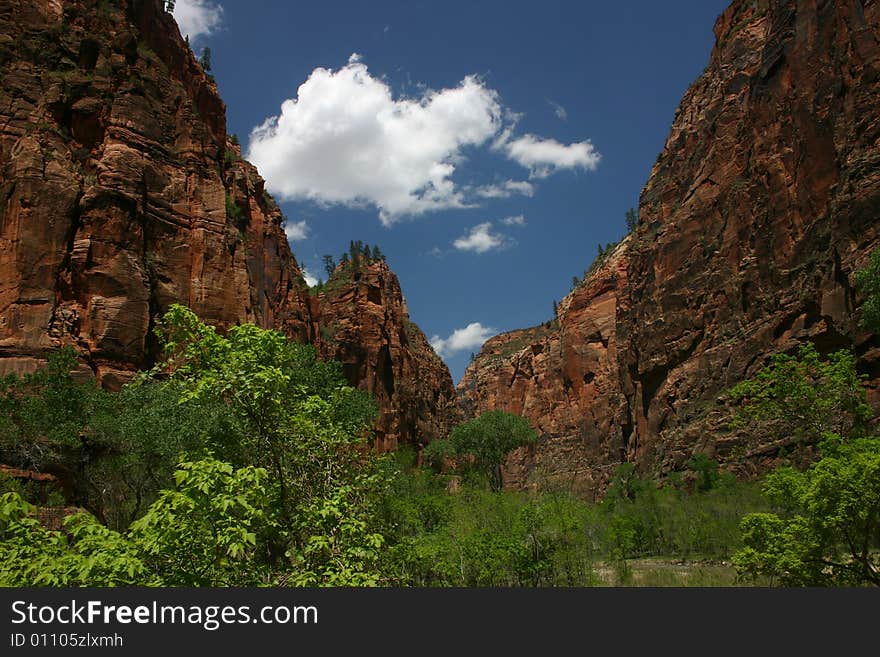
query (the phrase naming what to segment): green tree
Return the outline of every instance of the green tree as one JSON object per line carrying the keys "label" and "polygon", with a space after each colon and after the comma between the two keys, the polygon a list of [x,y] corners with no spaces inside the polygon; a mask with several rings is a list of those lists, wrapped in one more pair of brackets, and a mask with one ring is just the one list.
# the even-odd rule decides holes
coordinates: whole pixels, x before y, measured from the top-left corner
{"label": "green tree", "polygon": [[336,268],[336,264],[332,255],[326,253],[322,258],[325,271],[327,274],[328,278],[332,276]]}
{"label": "green tree", "polygon": [[501,467],[508,454],[516,448],[535,444],[538,439],[538,434],[523,417],[502,411],[487,411],[478,417],[456,426],[446,440],[433,441],[426,449],[428,459],[452,455],[470,460],[475,468],[488,476],[492,490],[500,490],[502,485]]}
{"label": "green tree", "polygon": [[626,225],[628,232],[633,232],[636,228],[638,224],[638,213],[634,208],[630,208],[626,213]]}
{"label": "green tree", "polygon": [[234,586],[255,585],[268,582],[268,554],[257,554],[270,548],[266,542],[277,530],[275,513],[266,487],[268,476],[265,469],[248,466],[235,470],[231,464],[208,458],[199,461],[181,463],[175,474],[176,489],[163,491],[144,516],[133,523],[127,537],[148,570],[165,586]]}
{"label": "green tree", "polygon": [[212,63],[211,60],[211,51],[209,47],[205,47],[199,60],[199,62],[203,69],[206,73],[210,72]]}
{"label": "green tree", "polygon": [[867,297],[861,307],[862,314],[861,325],[865,328],[874,332],[880,332],[880,249],[876,249],[871,255],[868,266],[855,273],[855,282],[857,286]]}
{"label": "green tree", "polygon": [[346,440],[353,446],[364,442],[375,412],[375,405],[366,395],[345,385],[338,362],[320,362],[313,347],[291,342],[278,331],[261,329],[249,324],[232,327],[225,336],[219,335],[213,327],[203,324],[187,307],[173,305],[157,328],[164,348],[165,361],[157,367],[182,384],[183,399],[201,402],[219,400],[229,406],[249,427],[249,444],[244,447],[250,456],[273,472],[281,509],[290,508],[289,460],[296,451],[297,431],[305,426],[299,419],[299,411],[311,411],[329,402],[331,408],[320,411],[340,429],[349,431]]}
{"label": "green tree", "polygon": [[350,261],[354,270],[356,271],[359,269],[361,254],[360,242],[352,241],[354,240],[350,241],[349,250]]}
{"label": "green tree", "polygon": [[22,468],[42,471],[81,460],[88,441],[84,429],[94,408],[102,403],[104,395],[94,384],[77,382],[70,374],[78,365],[73,348],[66,347],[49,355],[47,366],[23,377],[9,375],[0,379],[0,454],[6,462]]}
{"label": "green tree", "polygon": [[[374,502],[383,483],[377,471],[378,458],[366,449],[376,411],[375,403],[366,393],[347,386],[338,362],[320,362],[313,347],[291,342],[280,333],[250,325],[233,326],[224,337],[202,322],[187,308],[172,305],[159,327],[165,351],[165,361],[157,368],[182,386],[182,399],[201,403],[216,401],[226,404],[245,426],[242,449],[250,462],[265,468],[272,474],[270,486],[285,534],[278,534],[270,557],[277,562],[284,553],[299,573],[313,573],[316,582],[341,582],[355,568],[367,581],[372,578],[356,567],[345,556],[352,545],[337,537],[329,550],[306,549],[329,535],[314,533],[326,525],[327,504],[334,500],[337,508],[344,508],[349,539],[355,540],[354,529],[365,529],[357,539],[367,546],[375,544]],[[378,570],[378,551],[370,557],[374,575]]]}
{"label": "green tree", "polygon": [[226,406],[216,401],[195,402],[182,400],[183,391],[178,382],[144,380],[134,381],[117,393],[103,395],[104,402],[87,420],[89,450],[78,477],[84,493],[84,506],[111,528],[124,530],[155,501],[160,490],[172,486],[174,472],[181,460],[201,457],[208,451],[223,454],[226,460],[242,463],[248,458],[242,448],[246,427]]}
{"label": "green tree", "polygon": [[745,402],[734,418],[732,425],[737,428],[749,428],[757,435],[769,434],[784,444],[817,444],[827,432],[851,436],[863,433],[872,414],[866,400],[866,393],[863,383],[865,376],[857,374],[855,357],[850,351],[842,350],[831,354],[827,360],[823,360],[810,342],[800,346],[796,355],[777,354],[772,357],[770,365],[761,370],[755,378],[736,385],[730,390],[731,398]]}
{"label": "green tree", "polygon": [[861,438],[847,442],[830,433],[822,445],[822,458],[805,472],[781,467],[766,478],[765,493],[788,512],[784,514],[764,513],[745,515],[741,524],[745,547],[734,556],[734,564],[741,575],[754,579],[767,578],[773,583],[798,586],[880,585],[880,442],[879,438]]}
{"label": "green tree", "polygon": [[148,576],[147,569],[130,544],[119,533],[102,526],[91,514],[81,513],[64,518],[64,531],[51,531],[42,526],[36,516],[36,508],[23,500],[17,493],[6,493],[0,497],[0,586],[110,586],[146,583]]}
{"label": "green tree", "polygon": [[63,520],[63,532],[45,529],[35,517],[37,510],[13,492],[0,496],[0,586],[119,586],[123,585],[174,586],[210,586],[255,585],[269,581],[266,560],[257,558],[259,550],[266,549],[265,537],[275,530],[265,486],[267,475],[265,470],[249,467],[236,470],[229,464],[210,458],[201,461],[181,463],[175,475],[176,488],[162,492],[144,516],[124,534],[105,527],[88,513],[73,514]]}
{"label": "green tree", "polygon": [[705,492],[711,490],[716,487],[721,477],[718,462],[701,453],[697,453],[692,456],[687,463],[687,467],[692,470],[697,474],[697,490]]}
{"label": "green tree", "polygon": [[181,403],[180,392],[176,383],[138,380],[126,386],[118,393],[109,393],[96,386],[93,381],[78,382],[70,373],[78,366],[73,350],[66,348],[50,355],[46,367],[24,377],[9,376],[0,383],[0,461],[30,470],[55,472],[65,482],[67,502],[87,509],[110,527],[124,529],[154,501],[159,489],[171,485],[173,471],[183,454],[197,455],[208,448],[232,455],[242,436],[240,424],[222,405]]}
{"label": "green tree", "polygon": [[231,194],[227,193],[225,203],[226,211],[226,215],[239,230],[243,230],[247,224],[247,217],[235,199]]}

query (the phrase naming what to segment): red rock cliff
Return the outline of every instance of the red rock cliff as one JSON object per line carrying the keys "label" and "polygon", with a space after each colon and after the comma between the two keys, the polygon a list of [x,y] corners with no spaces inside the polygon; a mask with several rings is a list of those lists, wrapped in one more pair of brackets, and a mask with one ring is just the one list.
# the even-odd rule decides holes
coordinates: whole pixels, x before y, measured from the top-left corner
{"label": "red rock cliff", "polygon": [[593,491],[600,490],[616,462],[633,460],[643,473],[656,474],[680,468],[697,449],[749,471],[754,466],[737,454],[738,438],[718,431],[724,411],[716,401],[723,390],[756,372],[774,352],[793,350],[801,341],[814,341],[822,351],[851,346],[874,381],[880,377],[880,348],[876,337],[858,329],[858,298],[851,280],[880,239],[880,4],[846,0],[829,1],[737,0],[717,19],[716,45],[704,74],[690,87],[677,112],[667,141],[640,198],[640,224],[599,270],[562,302],[558,327],[536,340],[533,332],[509,334],[490,341],[459,383],[459,393],[473,412],[497,407],[523,411],[548,437],[534,455],[518,454],[509,462],[508,480],[517,486],[562,479]]}
{"label": "red rock cliff", "polygon": [[376,426],[376,446],[384,450],[394,449],[401,440],[425,445],[433,439],[445,437],[457,415],[455,390],[448,368],[435,353],[421,330],[410,319],[397,277],[382,260],[371,260],[354,269],[349,265],[339,266],[328,281],[312,299],[312,313],[320,352],[326,357],[341,361],[346,378],[354,384],[358,383],[373,395],[383,412]]}
{"label": "red rock cliff", "polygon": [[[373,294],[360,295],[364,282],[349,290],[355,310],[312,300],[284,235],[281,213],[253,166],[243,161],[238,146],[227,138],[225,109],[212,78],[203,71],[159,0],[0,0],[0,372],[33,370],[51,349],[73,344],[87,369],[106,386],[115,387],[156,356],[150,328],[171,302],[186,303],[200,316],[222,328],[244,321],[282,329],[296,339],[318,342],[324,354],[344,356],[351,383],[373,391],[383,391],[384,381],[393,381],[391,394],[379,395],[381,436],[419,441],[435,434],[444,421],[428,404],[408,405],[409,398],[453,397],[452,382],[443,363],[417,367],[433,355],[423,338],[404,341],[398,337],[408,319],[396,279],[387,269],[374,275],[382,278],[377,308]],[[344,339],[335,350],[322,349],[321,325],[345,324]]]}

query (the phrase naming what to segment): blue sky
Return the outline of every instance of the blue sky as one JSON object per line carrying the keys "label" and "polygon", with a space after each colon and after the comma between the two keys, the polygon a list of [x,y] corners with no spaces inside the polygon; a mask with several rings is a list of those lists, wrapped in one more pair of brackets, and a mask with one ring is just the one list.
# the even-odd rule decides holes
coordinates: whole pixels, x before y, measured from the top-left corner
{"label": "blue sky", "polygon": [[287,216],[291,246],[299,262],[315,277],[324,277],[321,255],[339,255],[353,238],[379,245],[401,282],[412,318],[435,343],[457,382],[480,341],[498,332],[535,325],[552,317],[552,301],[561,299],[596,255],[596,244],[616,241],[625,233],[625,210],[637,206],[639,193],[667,136],[674,112],[686,88],[705,69],[714,40],[712,26],[728,0],[678,0],[668,3],[418,1],[293,3],[267,0],[178,0],[175,14],[183,32],[190,32],[195,51],[211,47],[213,71],[228,109],[228,130],[237,134]]}

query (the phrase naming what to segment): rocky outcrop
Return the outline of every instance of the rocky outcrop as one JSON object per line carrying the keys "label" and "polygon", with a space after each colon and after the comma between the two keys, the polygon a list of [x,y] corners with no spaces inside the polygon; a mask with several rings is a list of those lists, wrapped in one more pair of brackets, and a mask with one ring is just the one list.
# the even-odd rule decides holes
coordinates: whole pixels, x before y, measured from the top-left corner
{"label": "rocky outcrop", "polygon": [[[853,286],[853,274],[880,243],[880,5],[853,0],[788,2],[782,0],[736,1],[719,17],[715,27],[716,45],[704,74],[690,88],[677,111],[669,137],[640,198],[640,224],[603,267],[564,300],[557,330],[494,363],[489,352],[511,336],[492,340],[467,373],[458,391],[477,410],[499,407],[508,394],[523,401],[522,411],[549,436],[535,455],[518,455],[509,466],[510,482],[522,485],[541,479],[540,464],[548,461],[557,475],[579,481],[588,489],[599,490],[612,462],[634,461],[643,473],[658,474],[681,468],[694,451],[703,451],[748,472],[756,466],[742,452],[739,437],[723,432],[723,390],[762,368],[772,353],[794,350],[801,341],[813,341],[823,352],[850,346],[860,357],[860,365],[876,385],[880,372],[880,342],[858,327],[859,297]],[[615,260],[619,265],[613,291],[595,294],[605,287]],[[601,382],[605,394],[591,400],[584,390]],[[598,341],[594,325],[611,327],[612,336]],[[539,347],[546,356],[523,356]],[[534,367],[530,371],[519,366],[523,358]]]}
{"label": "rocky outcrop", "polygon": [[555,320],[534,328],[502,334],[487,341],[479,354],[467,367],[458,388],[465,415],[474,416],[486,410],[499,409],[528,417],[543,438],[537,451],[520,450],[513,455],[503,472],[506,484],[554,487],[586,493],[600,488],[606,477],[625,457],[625,438],[631,428],[620,424],[627,415],[627,406],[618,375],[617,310],[620,292],[627,284],[627,246],[626,242],[615,248],[579,287],[561,301]]}
{"label": "rocky outcrop", "polygon": [[383,411],[375,429],[377,449],[392,450],[402,441],[424,445],[434,439],[445,437],[457,415],[455,388],[447,367],[432,349],[422,331],[410,319],[397,277],[382,260],[375,259],[353,267],[349,264],[339,266],[327,282],[315,290],[316,294],[312,299],[312,314],[320,352],[327,358],[341,361],[346,378],[353,384],[359,383],[372,394]]}
{"label": "rocky outcrop", "polygon": [[225,108],[212,78],[202,69],[159,0],[0,0],[0,373],[33,371],[52,349],[71,344],[80,356],[85,370],[107,387],[118,388],[135,370],[151,365],[157,353],[151,326],[171,303],[183,303],[222,329],[244,321],[281,329],[295,339],[320,343],[321,324],[346,324],[345,341],[332,351],[345,357],[350,383],[376,392],[392,379],[393,391],[380,399],[380,433],[388,439],[421,440],[444,422],[435,417],[434,407],[419,402],[410,412],[407,399],[431,398],[434,384],[451,398],[452,384],[442,382],[444,367],[422,380],[420,362],[434,355],[423,339],[406,342],[398,337],[408,319],[396,280],[386,268],[378,309],[357,283],[350,291],[355,308],[322,305],[311,298],[284,235],[282,214],[254,168],[242,159],[237,142],[226,134]]}

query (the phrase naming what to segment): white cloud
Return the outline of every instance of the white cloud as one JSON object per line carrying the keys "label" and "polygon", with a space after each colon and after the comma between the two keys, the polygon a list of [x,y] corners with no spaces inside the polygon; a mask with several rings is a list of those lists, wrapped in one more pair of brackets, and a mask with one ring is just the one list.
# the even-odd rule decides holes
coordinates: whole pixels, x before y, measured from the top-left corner
{"label": "white cloud", "polygon": [[524,215],[516,215],[507,217],[501,220],[501,223],[508,226],[525,226],[526,223]]}
{"label": "white cloud", "polygon": [[206,36],[215,32],[220,28],[223,18],[223,7],[210,0],[177,0],[173,13],[182,35],[189,36],[191,42],[202,36]]}
{"label": "white cloud", "polygon": [[272,117],[252,131],[248,157],[259,169],[271,192],[285,199],[309,199],[325,203],[377,206],[383,223],[389,225],[401,217],[446,208],[467,207],[468,203],[450,178],[463,158],[464,147],[481,145],[501,130],[502,112],[495,92],[485,87],[477,77],[466,77],[457,87],[436,92],[427,89],[418,99],[393,99],[390,87],[382,80],[372,77],[358,55],[353,55],[348,64],[336,72],[318,67],[298,89],[297,97],[283,102],[280,115]]}
{"label": "white cloud", "polygon": [[504,142],[498,146],[505,151],[509,158],[529,169],[532,178],[542,178],[548,176],[557,169],[571,169],[580,168],[591,171],[596,169],[601,159],[601,155],[597,152],[591,142],[587,140],[566,145],[552,139],[546,139],[530,134]]}
{"label": "white cloud", "polygon": [[494,184],[478,187],[474,192],[479,196],[485,198],[508,198],[515,194],[520,194],[524,196],[533,197],[535,189],[533,184],[527,181],[507,180],[500,184]]}
{"label": "white cloud", "polygon": [[436,335],[431,337],[430,344],[439,356],[446,357],[465,350],[479,348],[488,339],[497,333],[496,329],[483,326],[478,322],[468,324],[465,328],[457,329],[447,338],[443,339]]}
{"label": "white cloud", "polygon": [[553,109],[555,114],[559,119],[564,121],[567,120],[568,116],[567,110],[560,104],[552,100],[548,99],[547,101]]}
{"label": "white cloud", "polygon": [[309,287],[313,287],[319,283],[318,279],[313,275],[303,266],[301,270],[302,271],[302,275],[305,281]]}
{"label": "white cloud", "polygon": [[492,148],[529,169],[531,178],[544,177],[556,169],[580,167],[594,169],[600,159],[589,141],[566,145],[530,135],[515,138],[514,129],[521,116],[501,106],[499,95],[476,76],[466,76],[457,87],[434,91],[418,83],[414,96],[395,98],[387,81],[372,76],[356,52],[338,71],[317,67],[297,90],[296,96],[283,102],[279,112],[252,130],[247,157],[258,167],[272,193],[285,200],[310,200],[318,203],[377,208],[381,220],[387,227],[402,218],[444,209],[475,207],[480,198],[506,198],[516,194],[531,196],[536,191],[532,182],[511,180],[478,188],[453,181],[470,148]]}
{"label": "white cloud", "polygon": [[479,254],[495,249],[498,249],[513,245],[513,241],[505,235],[492,231],[492,222],[484,222],[473,227],[466,235],[454,240],[453,245],[456,249],[464,251],[473,251]]}
{"label": "white cloud", "polygon": [[288,241],[298,241],[306,239],[308,232],[308,226],[305,220],[294,223],[286,223],[285,228],[285,233]]}

